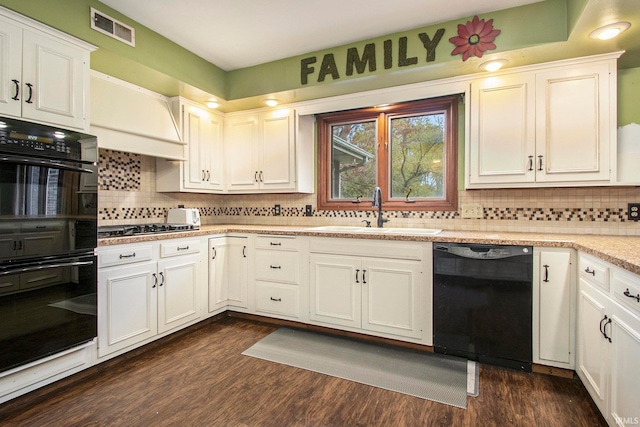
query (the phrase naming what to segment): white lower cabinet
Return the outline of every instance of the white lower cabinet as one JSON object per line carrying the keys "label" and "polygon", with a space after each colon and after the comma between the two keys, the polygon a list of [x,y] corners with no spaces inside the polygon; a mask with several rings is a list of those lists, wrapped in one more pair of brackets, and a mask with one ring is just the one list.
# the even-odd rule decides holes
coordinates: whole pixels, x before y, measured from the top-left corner
{"label": "white lower cabinet", "polygon": [[301,255],[298,247],[299,239],[294,236],[270,236],[262,235],[256,237],[255,244],[254,282],[255,310],[257,314],[273,317],[301,320],[300,302],[301,294]]}
{"label": "white lower cabinet", "polygon": [[208,288],[209,292],[208,303],[208,309],[210,313],[229,307],[248,308],[248,238],[240,236],[211,237],[208,241],[209,267],[208,276]]}
{"label": "white lower cabinet", "polygon": [[575,369],[575,291],[576,287],[574,270],[576,265],[574,249],[562,248],[534,248],[534,281],[533,310],[534,322],[533,339],[534,363],[568,369]]}
{"label": "white lower cabinet", "polygon": [[[578,304],[577,355],[576,371],[589,393],[609,424],[621,426],[639,423],[640,416],[640,396],[637,391],[637,386],[640,381],[640,365],[637,358],[640,352],[640,277],[590,257],[581,255],[581,266],[586,265],[585,269],[580,271],[580,277]],[[611,289],[604,288],[603,283],[609,285],[609,281],[593,280],[595,265],[609,269]],[[621,290],[620,295],[616,290]]]}
{"label": "white lower cabinet", "polygon": [[199,298],[202,292],[201,268],[202,263],[201,244],[199,240],[185,240],[176,239],[148,244],[130,244],[99,250],[98,297],[98,356],[102,357],[145,342],[150,339],[198,320],[202,313],[199,304]]}
{"label": "white lower cabinet", "polygon": [[[352,244],[351,249],[354,255],[344,255],[350,251],[348,243],[336,240],[332,245],[341,248],[338,253],[314,253],[313,243],[310,258],[310,320],[319,324],[333,325],[395,336],[420,339],[423,335],[423,330],[427,328],[427,310],[421,302],[422,298],[421,288],[425,288],[420,246],[416,245],[414,254],[407,259],[398,259],[366,256],[371,249],[394,256],[402,256],[402,251],[398,252],[395,246],[380,242],[372,246],[366,242]],[[321,252],[328,249],[322,243],[314,249]]]}

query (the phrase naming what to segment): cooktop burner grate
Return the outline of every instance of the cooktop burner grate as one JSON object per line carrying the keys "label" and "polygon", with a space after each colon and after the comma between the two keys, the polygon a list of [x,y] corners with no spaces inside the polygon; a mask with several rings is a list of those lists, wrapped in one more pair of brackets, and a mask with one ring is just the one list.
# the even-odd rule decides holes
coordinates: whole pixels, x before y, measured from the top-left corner
{"label": "cooktop burner grate", "polygon": [[98,227],[98,238],[129,236],[145,234],[166,233],[195,230],[199,228],[193,225],[179,224],[155,223],[149,224],[122,225],[114,226],[104,226]]}

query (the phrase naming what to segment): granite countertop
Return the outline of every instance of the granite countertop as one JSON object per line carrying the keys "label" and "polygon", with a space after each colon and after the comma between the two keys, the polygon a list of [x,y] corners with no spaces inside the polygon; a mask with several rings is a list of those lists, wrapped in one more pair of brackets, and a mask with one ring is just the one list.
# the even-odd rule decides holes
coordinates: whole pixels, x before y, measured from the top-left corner
{"label": "granite countertop", "polygon": [[227,233],[247,233],[276,235],[355,238],[384,240],[433,242],[455,242],[552,247],[573,248],[592,255],[636,274],[640,274],[640,237],[624,236],[555,234],[502,232],[450,231],[443,231],[435,235],[427,235],[387,233],[383,234],[353,231],[319,230],[314,227],[258,225],[205,225],[195,231],[178,232],[98,239],[98,247],[122,244],[143,242],[164,239],[184,238]]}

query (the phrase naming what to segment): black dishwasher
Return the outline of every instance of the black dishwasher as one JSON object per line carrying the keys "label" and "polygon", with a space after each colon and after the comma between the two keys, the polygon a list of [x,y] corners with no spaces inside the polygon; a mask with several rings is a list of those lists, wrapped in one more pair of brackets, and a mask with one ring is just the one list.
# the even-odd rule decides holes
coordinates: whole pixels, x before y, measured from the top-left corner
{"label": "black dishwasher", "polygon": [[433,243],[434,328],[434,352],[464,357],[481,362],[530,372],[532,364],[532,298],[533,252],[532,247],[476,244],[444,243]]}

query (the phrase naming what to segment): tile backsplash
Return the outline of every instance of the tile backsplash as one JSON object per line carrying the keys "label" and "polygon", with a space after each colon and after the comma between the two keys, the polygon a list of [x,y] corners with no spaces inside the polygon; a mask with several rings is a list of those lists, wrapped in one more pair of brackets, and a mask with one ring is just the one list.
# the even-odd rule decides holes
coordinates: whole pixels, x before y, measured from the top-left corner
{"label": "tile backsplash", "polygon": [[[155,157],[100,149],[98,219],[100,225],[165,222],[168,209],[180,205],[199,208],[203,224],[255,224],[309,226],[330,224],[335,225],[359,225],[362,220],[376,218],[372,210],[352,211],[316,211],[316,194],[215,195],[182,193],[157,193],[155,189]],[[629,235],[640,235],[640,223],[626,219],[627,202],[640,202],[640,187],[584,187],[573,188],[473,190],[459,192],[459,204],[481,204],[484,209],[484,219],[462,219],[459,212],[435,211],[385,211],[383,215],[391,220],[386,226],[438,228],[463,231],[475,230],[484,231]],[[313,216],[305,217],[305,205],[313,205]],[[281,216],[274,216],[274,204],[281,204]]]}

